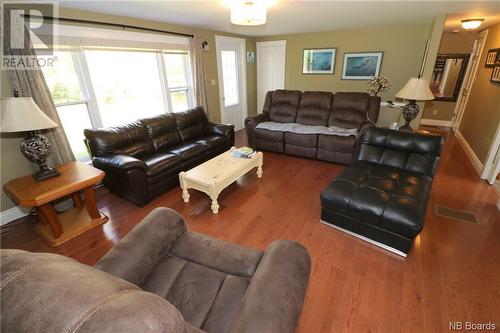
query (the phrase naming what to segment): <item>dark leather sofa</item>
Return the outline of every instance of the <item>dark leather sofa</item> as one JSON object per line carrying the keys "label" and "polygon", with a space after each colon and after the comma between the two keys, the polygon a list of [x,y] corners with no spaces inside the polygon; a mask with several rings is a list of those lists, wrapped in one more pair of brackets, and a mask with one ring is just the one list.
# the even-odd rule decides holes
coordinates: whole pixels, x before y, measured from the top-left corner
{"label": "dark leather sofa", "polygon": [[[314,91],[276,90],[267,93],[264,106],[261,114],[246,118],[245,123],[249,144],[255,149],[289,154],[314,159],[344,164],[350,164],[357,144],[357,139],[366,128],[373,126],[377,122],[380,108],[380,98],[371,96],[367,93],[353,92],[339,92],[334,94],[329,92]],[[263,123],[296,124],[300,126],[301,131],[279,130],[271,130],[260,127]],[[357,130],[358,135],[339,136],[329,133],[328,129],[333,126]]]}
{"label": "dark leather sofa", "polygon": [[361,137],[359,150],[355,158],[356,162],[346,168],[321,194],[321,222],[335,227],[376,244],[400,255],[407,256],[413,241],[423,228],[425,213],[433,179],[441,153],[443,138],[437,135],[425,135],[380,128],[369,128]]}
{"label": "dark leather sofa", "polygon": [[150,202],[152,198],[161,194],[166,190],[178,184],[178,173],[193,167],[231,148],[234,144],[234,127],[230,125],[222,125],[209,122],[205,113],[201,106],[187,111],[169,114],[165,114],[117,127],[101,129],[86,129],[84,132],[86,144],[91,155],[94,166],[106,172],[103,184],[112,192],[128,199],[137,205],[142,206]]}
{"label": "dark leather sofa", "polygon": [[310,274],[310,258],[305,248],[296,242],[281,240],[272,242],[265,251],[255,250],[187,231],[185,223],[177,213],[167,208],[158,208],[152,212],[99,261],[94,268],[57,254],[34,253],[18,250],[0,250],[1,287],[1,331],[12,333],[41,332],[116,333],[245,333],[268,332],[294,333],[301,312]]}

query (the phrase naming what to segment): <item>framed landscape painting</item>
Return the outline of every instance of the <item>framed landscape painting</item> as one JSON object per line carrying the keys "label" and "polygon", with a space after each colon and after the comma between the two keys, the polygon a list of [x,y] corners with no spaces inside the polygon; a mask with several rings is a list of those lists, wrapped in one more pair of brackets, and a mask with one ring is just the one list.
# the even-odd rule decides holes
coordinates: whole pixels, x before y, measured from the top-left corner
{"label": "framed landscape painting", "polygon": [[303,58],[303,74],[333,74],[335,69],[336,48],[324,48],[322,49],[304,49]]}
{"label": "framed landscape painting", "polygon": [[343,80],[367,80],[375,76],[379,76],[380,69],[382,60],[383,52],[363,52],[361,53],[344,53],[344,59],[342,77]]}

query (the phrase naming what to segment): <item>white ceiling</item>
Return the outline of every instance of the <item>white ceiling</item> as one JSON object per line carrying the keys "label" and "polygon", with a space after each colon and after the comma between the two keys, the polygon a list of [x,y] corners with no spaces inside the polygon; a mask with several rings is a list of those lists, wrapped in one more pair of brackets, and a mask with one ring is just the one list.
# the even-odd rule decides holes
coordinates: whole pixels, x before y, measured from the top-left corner
{"label": "white ceiling", "polygon": [[264,26],[254,27],[243,27],[230,24],[230,9],[223,5],[222,1],[85,1],[61,0],[60,5],[65,7],[158,21],[254,36],[350,29],[375,26],[384,26],[410,24],[422,24],[431,23],[435,16],[441,14],[452,14],[455,19],[481,16],[486,18],[483,27],[500,21],[500,0],[494,1],[354,1],[290,1],[279,0],[275,5],[268,9],[268,20]]}

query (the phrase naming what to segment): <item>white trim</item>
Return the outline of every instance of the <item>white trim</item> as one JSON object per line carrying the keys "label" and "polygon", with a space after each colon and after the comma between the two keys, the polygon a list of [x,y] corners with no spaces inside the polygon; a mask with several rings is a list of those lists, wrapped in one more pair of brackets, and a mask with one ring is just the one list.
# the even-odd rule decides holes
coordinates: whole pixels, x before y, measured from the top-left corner
{"label": "white trim", "polygon": [[270,41],[260,42],[256,42],[257,46],[258,49],[259,45],[261,47],[282,47],[282,46],[286,47],[286,40],[279,40],[275,41]]}
{"label": "white trim", "polygon": [[0,226],[2,226],[20,218],[28,215],[31,209],[18,206],[16,206],[9,209],[0,212]]}
{"label": "white trim", "polygon": [[321,223],[329,227],[331,227],[338,230],[348,234],[352,236],[367,242],[384,249],[405,258],[407,257],[407,254],[399,250],[382,243],[376,241],[366,237],[350,231],[335,225],[333,225],[323,220],[320,220]]}
{"label": "white trim", "polygon": [[498,156],[500,149],[500,123],[499,123],[496,130],[494,138],[492,142],[486,159],[485,166],[483,172],[481,176],[482,179],[487,179],[490,184],[495,181],[498,173],[498,169],[500,166],[500,156]]}
{"label": "white trim", "polygon": [[481,176],[484,168],[484,166],[472,149],[466,140],[458,129],[455,131],[455,135],[457,139],[457,140],[461,145],[472,164],[479,176]]}
{"label": "white trim", "polygon": [[434,126],[447,127],[451,127],[452,123],[451,121],[442,120],[428,119],[421,119],[421,125]]}

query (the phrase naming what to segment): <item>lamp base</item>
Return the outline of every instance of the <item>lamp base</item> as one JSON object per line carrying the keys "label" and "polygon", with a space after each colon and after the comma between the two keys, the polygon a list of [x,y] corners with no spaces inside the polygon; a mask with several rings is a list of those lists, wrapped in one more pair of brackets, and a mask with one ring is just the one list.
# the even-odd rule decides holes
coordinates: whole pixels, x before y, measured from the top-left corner
{"label": "lamp base", "polygon": [[417,105],[415,100],[411,100],[411,101],[402,107],[402,111],[403,117],[405,120],[405,124],[398,129],[403,130],[411,131],[412,127],[410,126],[410,122],[414,119],[415,119],[419,112],[419,106]]}
{"label": "lamp base", "polygon": [[52,168],[49,168],[41,170],[33,174],[33,177],[36,179],[34,180],[40,181],[54,177],[59,176],[60,176],[60,174],[56,169]]}

